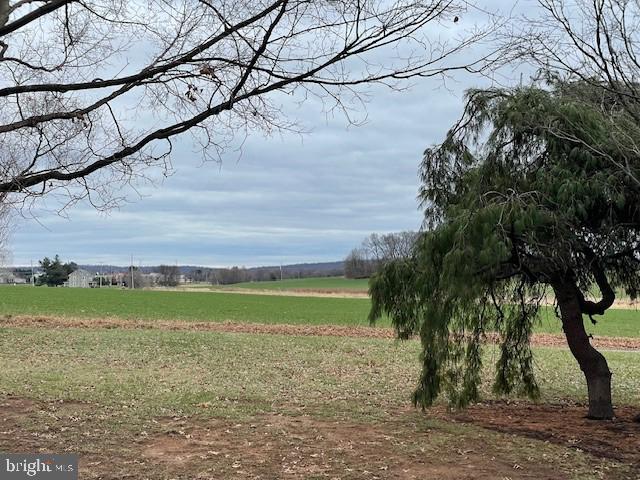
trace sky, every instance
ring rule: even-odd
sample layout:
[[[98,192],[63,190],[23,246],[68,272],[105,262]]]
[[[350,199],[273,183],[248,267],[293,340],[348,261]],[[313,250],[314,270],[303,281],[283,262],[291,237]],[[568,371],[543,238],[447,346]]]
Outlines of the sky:
[[[299,105],[287,104],[285,108],[307,133],[266,137],[259,133],[248,137],[241,154],[227,154],[221,163],[204,164],[186,135],[177,143],[173,157],[173,174],[160,183],[127,192],[127,201],[107,213],[97,211],[87,204],[79,204],[67,210],[64,217],[47,211],[37,212],[37,218],[16,218],[9,241],[9,264],[28,265],[44,257],[59,254],[62,259],[79,263],[128,265],[132,256],[135,264],[154,265],[163,263],[211,266],[253,266],[332,261],[341,260],[369,234],[420,229],[422,218],[417,199],[419,185],[418,170],[424,149],[440,140],[462,112],[462,94],[469,87],[487,84],[487,80],[471,75],[457,75],[455,79],[425,79],[416,81],[408,91],[395,92],[383,87],[369,88],[370,100],[358,118],[366,120],[359,126],[352,126],[342,114],[326,116],[317,100],[310,99]]]

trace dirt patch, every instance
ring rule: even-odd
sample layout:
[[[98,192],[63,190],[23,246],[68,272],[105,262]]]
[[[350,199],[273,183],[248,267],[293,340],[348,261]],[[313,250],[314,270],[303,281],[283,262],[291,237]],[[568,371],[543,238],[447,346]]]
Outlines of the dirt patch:
[[[640,338],[621,337],[593,336],[591,342],[594,347],[607,350],[640,350]],[[564,335],[542,333],[532,335],[531,342],[533,346],[568,348],[566,342]],[[489,340],[495,343],[499,340],[497,336],[489,334]]]
[[[533,404],[526,402],[512,402],[508,403],[496,401],[479,404],[462,411],[451,413],[442,408],[433,408],[428,411],[440,418],[477,425],[500,432],[542,440],[587,452],[598,457],[611,459],[631,464],[640,470],[640,424],[633,420],[638,411],[631,407],[616,407],[616,419],[609,421],[596,421],[585,418],[587,407],[583,405],[569,404]]]
[[[22,398],[14,397],[9,397],[0,401],[0,411],[2,415],[8,415],[23,414],[28,412],[32,410],[36,405],[34,401]]]
[[[17,452],[18,450],[7,448],[3,439],[20,438],[19,444],[23,448],[25,452],[37,452],[37,446],[33,440],[29,435],[24,435],[22,428],[21,428],[25,418],[33,414],[37,409],[36,403],[27,399],[10,397],[0,400],[0,451],[9,452]]]
[[[286,289],[257,289],[230,287],[217,287],[205,288],[187,287],[161,287],[145,288],[149,290],[180,291],[207,293],[230,293],[254,295],[289,296],[314,297],[345,298],[369,298],[368,291],[364,290],[322,289],[306,289],[302,288]],[[637,300],[632,300],[623,296],[622,298],[616,298],[611,308],[613,309],[632,310],[640,310],[640,302]],[[541,304],[548,306],[555,306],[555,300],[553,296],[547,296]]]
[[[20,397],[9,396],[0,398],[0,451],[11,452],[45,452],[57,451],[62,453],[67,450],[65,446],[53,451],[49,446],[50,442],[69,429],[69,425],[82,425],[85,419],[91,418],[93,407],[87,403],[70,400],[58,400],[46,402],[38,402]],[[39,428],[34,431],[30,430],[31,426],[37,423],[41,424]]]
[[[4,451],[72,451],[80,454],[80,478],[119,479],[123,478],[190,479],[250,478],[267,479],[280,478],[403,479],[436,478],[443,479],[500,478],[500,473],[509,472],[513,469],[509,462],[488,462],[479,455],[460,455],[455,452],[436,456],[425,455],[423,451],[404,448],[407,434],[383,425],[359,424],[299,417],[272,415],[259,416],[249,422],[237,423],[229,420],[178,418],[154,420],[156,433],[128,431],[101,431],[99,435],[87,435],[93,428],[91,418],[86,418],[81,424],[53,419],[49,413],[53,411],[62,416],[58,402],[39,402],[18,398],[2,399],[3,415],[0,419],[0,449]],[[417,440],[429,443],[425,432],[415,432]],[[530,474],[513,476],[510,478],[535,478]],[[555,478],[549,471],[537,478]]]
[[[391,339],[395,338],[393,330],[387,328],[334,326],[271,324],[220,322],[168,321],[160,321],[128,320],[116,318],[99,318],[95,319],[85,318],[45,316],[5,316],[0,319],[0,327],[23,327],[111,329],[115,328],[130,329],[154,329],[184,331],[203,331],[241,333],[307,336],[328,336],[374,338],[384,338]]]
[[[631,299],[623,296],[615,299],[610,309],[633,310],[640,310],[640,301]],[[544,298],[542,304],[548,306],[556,306],[555,298],[552,294]],[[588,299],[597,301],[600,299],[589,296]]]
[[[159,321],[127,320],[116,318],[101,318],[95,319],[46,316],[5,316],[0,319],[0,327],[20,327],[112,329],[116,328],[129,329],[157,329],[175,331],[200,331],[303,336],[325,336],[386,339],[395,339],[395,333],[391,328],[334,326],[266,324],[223,322]],[[627,350],[640,350],[640,338],[612,337],[602,337],[593,337],[592,343],[595,347],[604,349]],[[560,347],[566,347],[566,341],[563,335],[543,334],[533,334],[532,339],[532,345],[537,346]],[[492,342],[498,342],[497,336],[488,335],[488,340]]]
[[[244,421],[191,417],[148,419],[155,426],[148,432],[135,429],[100,429],[94,419],[103,413],[87,409],[87,416],[78,421],[66,414],[85,404],[70,402],[36,402],[26,399],[10,397],[0,400],[0,451],[72,451],[80,454],[80,477],[87,479],[217,479],[221,478],[286,479],[310,478],[349,479],[555,479],[569,478],[573,460],[554,457],[553,450],[545,458],[534,446],[543,444],[515,443],[480,429],[458,431],[436,425],[415,410],[407,408],[387,419],[369,423],[280,414],[260,415]],[[427,418],[434,415],[446,421],[470,423],[506,434],[546,441],[590,453],[583,461],[602,472],[601,478],[633,478],[624,464],[639,465],[638,424],[631,425],[627,420],[628,409],[621,409],[626,416],[614,422],[592,422],[582,419],[583,410],[575,406],[486,403],[452,415],[443,409],[430,409]]]
[[[509,458],[497,459],[483,453],[482,445],[459,439],[460,450],[436,452],[429,449],[431,437],[438,435],[420,429],[413,431],[383,424],[364,424],[316,419],[304,416],[298,417],[269,415],[255,418],[252,423],[231,424],[219,421],[208,421],[195,424],[189,421],[168,421],[165,425],[167,432],[155,436],[144,446],[143,455],[155,462],[164,464],[169,471],[183,471],[198,463],[201,469],[208,466],[201,474],[227,478],[233,474],[251,478],[331,478],[412,479],[435,478],[442,479],[557,478],[557,471],[545,466],[530,465],[518,472]],[[414,443],[428,448],[412,448],[407,445]]]
[[[612,305],[611,309],[621,309],[636,310],[636,311],[640,310],[640,304],[637,300],[633,300],[622,298],[624,299],[616,299]]]

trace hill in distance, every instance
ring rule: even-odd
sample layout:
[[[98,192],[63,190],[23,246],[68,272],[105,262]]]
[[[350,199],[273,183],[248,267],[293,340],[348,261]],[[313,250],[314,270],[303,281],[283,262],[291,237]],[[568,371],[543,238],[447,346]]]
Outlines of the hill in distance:
[[[253,267],[245,268],[246,272],[274,271],[278,271],[282,268],[283,273],[290,274],[301,273],[306,274],[314,272],[321,276],[343,275],[344,261],[331,262],[302,263],[296,264]],[[93,264],[80,264],[79,268],[92,272],[107,274],[114,273],[121,273],[129,271],[130,266],[107,265]],[[178,265],[181,274],[187,275],[199,270],[215,270],[224,269],[224,267],[207,267],[191,265]],[[150,273],[158,271],[159,265],[155,266],[139,266],[138,268],[144,273]],[[17,269],[30,269],[30,267],[14,267]],[[40,267],[33,267],[37,272]]]

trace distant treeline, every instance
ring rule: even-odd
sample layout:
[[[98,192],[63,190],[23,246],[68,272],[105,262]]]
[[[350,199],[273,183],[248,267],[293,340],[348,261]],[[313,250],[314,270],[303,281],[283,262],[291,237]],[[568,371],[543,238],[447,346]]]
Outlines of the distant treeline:
[[[353,249],[346,258],[344,264],[344,273],[345,277],[354,279],[361,278],[367,278],[374,274],[382,265],[389,261],[405,258],[410,256],[418,237],[418,233],[413,231],[404,231],[395,233],[381,234],[374,233],[364,239],[359,247]]]
[[[365,238],[359,247],[353,249],[344,261],[245,268],[237,266],[226,268],[212,268],[186,265],[128,266],[99,265],[95,264],[79,265],[74,263],[62,264],[57,255],[52,261],[45,257],[35,268],[27,267],[18,267],[12,270],[15,276],[30,281],[32,270],[35,274],[38,283],[57,285],[65,281],[70,272],[78,268],[83,269],[95,275],[97,280],[101,278],[108,285],[120,285],[128,287],[130,282],[137,288],[156,285],[167,286],[175,286],[182,283],[208,283],[216,285],[227,285],[245,282],[273,281],[283,279],[298,279],[302,278],[344,276],[348,278],[368,278],[382,265],[387,261],[409,257],[419,234],[412,231],[383,234],[374,233]]]
[[[344,261],[301,264],[245,268],[236,266],[229,268],[212,268],[193,266],[166,265],[130,267],[106,265],[77,265],[72,262],[73,268],[66,269],[65,274],[56,284],[60,284],[67,279],[69,273],[78,267],[94,274],[97,278],[102,277],[104,285],[120,285],[128,287],[131,281],[136,288],[147,287],[156,285],[165,286],[175,286],[181,283],[195,282],[222,285],[254,281],[270,281],[284,279],[340,276],[344,275]],[[45,267],[40,263],[32,269],[41,283],[46,278],[50,269],[47,262]],[[17,267],[11,270],[14,275],[30,280],[32,267]]]
[[[242,267],[222,268],[198,268],[184,275],[185,279],[189,281],[201,283],[208,283],[220,285],[226,285],[245,282],[258,281],[273,281],[283,279],[341,276],[344,275],[344,266],[343,262],[332,262],[328,263],[306,264],[295,265],[246,268]]]
[[[148,286],[155,284],[166,286],[173,286],[179,283],[209,283],[215,285],[226,285],[245,282],[258,281],[271,281],[283,279],[340,276],[344,275],[344,261],[332,262],[286,265],[281,266],[253,267],[249,268],[238,266],[227,268],[213,268],[193,266],[170,266],[164,265],[135,267],[133,272],[140,276],[136,283]],[[131,271],[130,267],[121,267],[101,266],[100,269],[104,272],[112,272],[125,273]],[[81,267],[91,271],[99,271],[95,266],[88,265]],[[128,281],[125,275],[124,282]]]

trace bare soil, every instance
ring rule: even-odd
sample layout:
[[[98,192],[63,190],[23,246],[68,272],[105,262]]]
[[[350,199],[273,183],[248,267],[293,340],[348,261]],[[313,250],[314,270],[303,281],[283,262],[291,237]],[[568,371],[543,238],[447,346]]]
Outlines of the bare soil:
[[[557,469],[558,459],[550,459],[548,464],[511,449],[509,437],[525,437],[565,446],[592,454],[591,460],[605,479],[634,478],[640,455],[640,425],[630,422],[626,409],[623,417],[613,422],[593,422],[582,419],[579,406],[569,406],[491,403],[476,406],[464,412],[450,413],[441,408],[429,410],[426,416],[462,423],[469,423],[482,427],[477,435],[452,436],[425,421],[425,416],[413,410],[398,412],[397,417],[375,423],[365,423],[276,414],[262,415],[241,422],[225,419],[182,417],[151,419],[156,426],[153,431],[120,430],[113,431],[96,429],[91,405],[65,402],[38,402],[25,398],[7,397],[0,400],[0,450],[17,452],[64,451],[80,453],[80,479],[223,479],[227,478],[290,479],[326,478],[331,479],[550,479],[571,478]],[[483,428],[505,433],[504,437],[482,435]],[[627,465],[621,472],[619,460]]]
[[[418,449],[404,448],[413,441],[429,443],[429,433],[422,431],[407,432],[406,426],[382,424],[381,425],[321,420],[303,416],[297,417],[270,415],[255,419],[255,423],[228,425],[223,422],[212,422],[195,426],[186,421],[176,422],[166,423],[167,432],[154,436],[144,448],[144,456],[164,464],[170,471],[176,468],[176,462],[183,467],[208,455],[218,456],[226,465],[224,472],[232,471],[253,478],[367,478],[422,479],[426,478],[451,479],[489,479],[500,478],[508,474],[510,478],[557,478],[553,469],[532,465],[518,473],[510,459],[491,459],[482,453],[482,444],[467,442],[463,450],[431,455]],[[408,442],[408,435],[414,436]]]
[[[242,323],[226,322],[158,321],[127,320],[116,318],[102,318],[94,319],[67,317],[43,316],[6,316],[0,318],[0,326],[6,327],[81,328],[104,329],[120,328],[125,329],[156,329],[178,331],[201,331],[302,336],[325,336],[367,338],[394,339],[395,335],[393,330],[389,328],[299,325]],[[597,348],[621,350],[640,350],[640,338],[612,337],[599,336],[593,338],[592,343]],[[564,336],[551,334],[533,334],[532,339],[533,346],[566,347],[566,342]],[[497,337],[489,335],[488,341],[498,341]]]
[[[533,438],[572,447],[599,457],[609,458],[631,464],[640,470],[640,424],[635,417],[639,412],[632,407],[619,407],[615,408],[616,418],[610,421],[597,421],[585,418],[586,406],[574,404],[536,404],[520,401],[512,402],[494,401],[481,403],[457,412],[450,412],[441,407],[434,408],[430,411],[438,417],[457,422],[469,423],[500,432]]]

